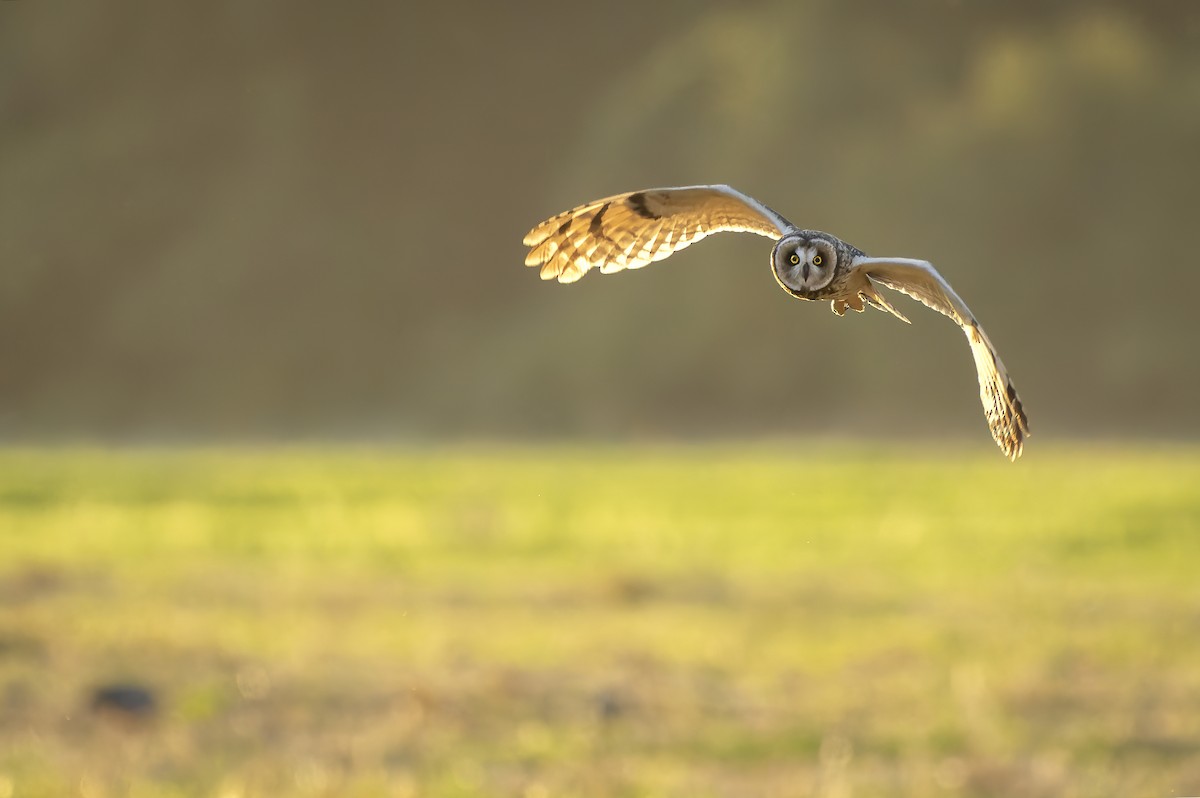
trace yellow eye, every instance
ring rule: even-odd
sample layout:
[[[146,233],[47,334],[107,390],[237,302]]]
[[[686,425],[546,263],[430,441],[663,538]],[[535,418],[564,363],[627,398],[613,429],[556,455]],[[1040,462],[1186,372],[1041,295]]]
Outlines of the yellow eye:
[[[812,260],[812,265],[819,266],[823,262],[823,258],[819,255],[815,255]]]
[[[793,253],[789,258],[790,262],[794,265],[800,263],[800,258],[797,254]]]

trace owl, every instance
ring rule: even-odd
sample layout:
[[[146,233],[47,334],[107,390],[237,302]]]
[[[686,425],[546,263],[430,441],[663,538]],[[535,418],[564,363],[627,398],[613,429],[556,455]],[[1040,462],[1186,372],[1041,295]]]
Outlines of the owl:
[[[1030,428],[1021,401],[993,344],[965,303],[927,260],[870,256],[829,233],[798,228],[774,210],[725,184],[647,189],[618,195],[590,202],[550,218],[534,227],[522,241],[530,249],[524,264],[540,268],[541,279],[574,283],[595,266],[602,274],[638,268],[663,259],[705,237],[723,231],[748,232],[774,239],[770,265],[777,284],[792,297],[805,300],[828,300],[838,317],[850,309],[861,312],[868,305],[911,323],[879,290],[881,285],[909,296],[955,321],[965,333],[976,366],[985,416],[993,438],[1010,461],[1019,457]]]

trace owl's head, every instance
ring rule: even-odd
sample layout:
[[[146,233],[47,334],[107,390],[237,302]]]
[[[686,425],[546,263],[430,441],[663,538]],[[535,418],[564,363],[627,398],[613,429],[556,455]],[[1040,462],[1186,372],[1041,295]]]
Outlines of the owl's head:
[[[777,279],[783,287],[802,294],[815,292],[827,286],[834,278],[838,263],[838,249],[829,237],[812,231],[802,231],[784,237],[777,242],[772,252],[773,268]]]

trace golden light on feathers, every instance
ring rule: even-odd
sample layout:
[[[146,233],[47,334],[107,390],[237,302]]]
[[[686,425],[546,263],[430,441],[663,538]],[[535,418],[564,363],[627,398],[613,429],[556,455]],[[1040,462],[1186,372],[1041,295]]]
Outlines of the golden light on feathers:
[[[570,283],[578,280],[594,267],[603,273],[639,268],[663,259],[716,232],[749,232],[773,239],[772,268],[777,284],[791,295],[805,300],[828,300],[839,317],[848,309],[862,311],[868,304],[908,321],[877,289],[879,285],[904,293],[956,322],[967,336],[978,374],[981,400],[991,434],[1005,455],[1014,460],[1019,457],[1030,428],[1021,401],[993,345],[963,300],[927,261],[903,258],[873,258],[838,238],[822,231],[802,230],[765,205],[723,184],[649,189],[611,196],[582,205],[543,221],[523,238],[530,250],[524,264],[539,268],[542,279]]]

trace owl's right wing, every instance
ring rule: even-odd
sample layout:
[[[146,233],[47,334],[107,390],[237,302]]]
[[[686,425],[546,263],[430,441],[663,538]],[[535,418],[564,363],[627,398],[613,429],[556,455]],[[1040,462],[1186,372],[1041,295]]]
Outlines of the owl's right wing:
[[[966,334],[977,369],[981,401],[990,430],[997,444],[1012,461],[1022,453],[1024,439],[1029,433],[1028,420],[1017,392],[994,346],[966,304],[928,261],[900,258],[872,258],[863,256],[855,259],[853,269],[864,271],[870,280],[906,294],[955,321]]]
[[[595,266],[603,273],[639,268],[662,259],[713,233],[725,231],[748,232],[776,239],[795,227],[778,213],[750,197],[726,185],[713,185],[648,189],[617,195],[590,202],[550,218],[533,228],[524,238],[523,243],[531,248],[524,262],[528,266],[539,267],[542,280],[556,279],[562,283],[574,282]]]

